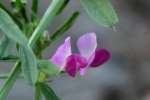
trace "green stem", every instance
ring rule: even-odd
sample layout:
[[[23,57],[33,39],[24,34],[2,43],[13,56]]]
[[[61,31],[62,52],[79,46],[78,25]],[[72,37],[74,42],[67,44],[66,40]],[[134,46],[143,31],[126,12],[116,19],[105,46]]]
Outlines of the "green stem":
[[[25,4],[21,2],[23,1],[20,0],[16,0],[16,6],[19,12],[17,13],[20,13],[22,17],[25,21],[26,22],[28,22],[29,21],[27,16],[26,11]]]
[[[29,41],[29,45],[32,47],[33,47],[37,40],[48,26],[51,21],[52,23],[52,21],[55,17],[60,9],[63,5],[66,0],[53,0],[51,4],[48,8],[46,12],[41,20],[39,24],[33,33],[33,34],[30,39]]]
[[[32,0],[32,12],[36,14],[38,10],[38,0]]]
[[[17,62],[15,66],[11,72],[8,78],[5,82],[3,86],[0,91],[0,100],[6,100],[7,94],[8,96],[8,91],[10,91],[13,85],[17,79],[17,78],[21,72],[20,63],[21,62]]]
[[[9,74],[0,74],[0,79],[3,79],[1,80],[6,79],[9,77]],[[18,76],[19,79],[23,79],[25,77],[22,76]]]
[[[36,84],[35,93],[35,100],[41,100],[42,96],[41,98],[41,91],[39,83]]]
[[[32,0],[32,12],[31,19],[33,22],[36,17],[38,10],[38,0]]]
[[[10,55],[5,57],[0,57],[0,61],[15,61],[19,59],[17,56]]]

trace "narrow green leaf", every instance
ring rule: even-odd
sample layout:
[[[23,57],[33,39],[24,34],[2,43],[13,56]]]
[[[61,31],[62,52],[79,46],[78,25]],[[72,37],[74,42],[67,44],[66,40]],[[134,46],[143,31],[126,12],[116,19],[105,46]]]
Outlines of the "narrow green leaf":
[[[15,42],[11,40],[6,36],[3,36],[1,40],[0,41],[0,58],[6,56],[10,55],[14,53],[13,50],[15,50],[16,46],[15,47]]]
[[[20,46],[24,48],[25,55],[26,53],[28,57],[31,56],[29,57],[34,58],[29,62],[32,63],[36,63],[33,61],[37,61],[35,59],[35,57],[30,57],[34,55],[34,54],[30,48],[31,47],[26,46],[28,45],[28,41],[26,37],[25,37],[21,31],[9,16],[5,11],[0,8],[0,28],[7,37],[13,40],[19,44]],[[14,68],[6,81],[0,90],[0,100],[6,100],[6,98],[8,95],[15,82],[21,71],[20,64],[20,62],[17,62]],[[34,73],[37,69],[37,66],[31,66],[29,67],[34,67],[33,69],[35,68],[36,70],[31,70],[31,73],[33,73],[29,75],[33,75]],[[24,73],[24,76],[27,76],[28,73]],[[29,76],[34,78],[36,77],[33,76]],[[29,65],[33,65],[35,64],[31,64]],[[27,66],[23,66],[21,67],[25,67]],[[36,79],[31,79],[34,80]],[[22,59],[24,59],[23,57]],[[28,81],[30,81],[29,79]]]
[[[37,13],[38,9],[38,0],[32,0],[32,11],[35,15]]]
[[[64,5],[63,3],[63,7],[62,5],[61,7],[57,13],[57,14],[61,14],[69,3],[70,0],[65,0]]]
[[[24,75],[28,82],[29,83],[30,83],[34,84],[37,77],[38,77],[37,75],[38,71],[36,63],[36,58],[32,50],[28,45],[28,41],[24,34],[21,31],[17,26],[12,20],[6,12],[4,12],[1,8],[0,11],[0,28],[3,32],[3,34],[4,32],[6,36],[15,41],[19,44],[20,44],[21,49],[22,49],[20,54],[22,65],[22,70]]]
[[[16,67],[14,67],[14,68],[11,72],[8,78],[4,84],[0,89],[0,100],[6,100],[7,97],[9,92],[14,84],[14,83],[20,74],[21,72],[20,63],[18,63],[20,62],[16,63]]]
[[[38,0],[32,0],[32,4],[31,11],[32,9],[31,18],[32,22],[35,23],[37,22],[37,18],[38,8]]]
[[[60,73],[60,69],[58,68],[59,67],[54,64],[49,60],[40,60],[39,59],[38,64],[40,71],[41,71],[49,75],[50,76],[56,76]]]
[[[22,28],[22,24],[21,23],[12,13],[13,12],[10,12],[1,2],[0,4],[0,8],[7,12],[15,22],[19,27],[20,28]]]
[[[80,0],[83,7],[91,18],[100,25],[104,25],[102,26],[113,28],[114,26],[118,21],[117,15],[116,14],[111,4],[110,0]]]
[[[0,30],[7,35],[7,37],[15,41],[21,45],[26,46],[27,46],[28,42],[27,38],[25,36],[18,27],[13,21],[10,17],[5,11],[0,8]]]
[[[48,85],[44,83],[40,83],[40,85],[41,91],[44,96],[46,100],[61,100],[59,98],[55,93],[52,88],[48,86]]]
[[[22,62],[21,61],[22,66],[22,70],[24,77],[28,82],[31,86],[32,85],[35,84],[38,78],[38,68],[36,67],[37,65],[36,58],[32,51],[30,50],[32,49],[27,49],[23,47],[21,49],[20,47],[20,51],[19,55],[20,53],[20,58]]]
[[[72,24],[73,26],[80,14],[79,12],[74,12],[68,20],[67,19],[61,27],[60,25],[60,29],[59,27],[56,32],[52,33],[52,35],[50,37],[52,41],[56,39],[58,37],[62,35],[60,34],[65,32],[72,27]]]

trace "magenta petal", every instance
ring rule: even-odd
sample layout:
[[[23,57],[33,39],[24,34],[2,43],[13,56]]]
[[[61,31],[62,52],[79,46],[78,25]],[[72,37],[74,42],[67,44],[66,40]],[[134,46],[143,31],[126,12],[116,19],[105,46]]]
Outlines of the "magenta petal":
[[[64,40],[66,41],[61,45],[60,46],[57,50],[55,54],[54,54],[50,60],[55,64],[60,67],[61,70],[63,70],[65,66],[67,57],[71,55],[71,48],[70,37],[68,37]]]
[[[77,42],[77,46],[79,50],[80,54],[88,60],[89,60],[94,53],[96,49],[97,46],[96,35],[95,33],[88,33],[84,35],[79,38]]]
[[[103,64],[110,59],[111,55],[110,55],[109,51],[108,51],[105,49],[97,49],[95,52],[95,57],[93,61],[90,66],[93,67],[98,67],[98,66]]]
[[[86,59],[80,55],[76,54],[72,55],[67,58],[67,62],[65,67],[66,71],[70,76],[75,77],[76,74],[78,70],[79,70],[86,67],[88,63]]]
[[[87,60],[85,60],[87,59],[83,57],[80,55],[76,55],[75,54],[78,65],[79,68],[85,68],[88,64]]]
[[[66,71],[70,76],[75,77],[75,76],[77,72],[77,63],[76,56],[74,55],[72,55],[67,58],[67,62],[65,67]]]

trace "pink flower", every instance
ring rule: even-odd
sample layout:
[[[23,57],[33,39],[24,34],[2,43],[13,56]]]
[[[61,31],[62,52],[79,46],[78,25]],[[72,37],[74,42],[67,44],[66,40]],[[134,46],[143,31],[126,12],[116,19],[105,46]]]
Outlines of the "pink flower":
[[[99,66],[103,64],[110,59],[110,54],[106,49],[102,48],[97,48],[97,44],[96,35],[95,33],[87,33],[79,38],[77,42],[77,46],[79,50],[80,53],[78,54],[74,54],[71,52],[71,48],[70,37],[67,37],[64,43],[58,48],[56,52],[50,60],[55,64],[60,67],[60,70],[66,70],[66,71],[70,76],[75,77],[77,72],[79,71],[81,76],[83,76],[88,68],[94,68]]]

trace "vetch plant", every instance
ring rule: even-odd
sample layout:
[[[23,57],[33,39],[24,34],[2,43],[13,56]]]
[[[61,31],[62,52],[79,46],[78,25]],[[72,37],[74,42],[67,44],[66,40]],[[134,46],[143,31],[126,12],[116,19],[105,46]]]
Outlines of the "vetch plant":
[[[77,41],[77,47],[80,53],[72,53],[71,46],[71,37],[69,36],[66,38],[64,43],[59,47],[54,55],[49,59],[44,59],[42,56],[43,51],[52,43],[57,40],[71,28],[75,23],[80,14],[80,11],[75,11],[55,32],[48,34],[48,30],[47,28],[52,21],[55,20],[55,16],[61,16],[60,14],[64,11],[66,6],[68,5],[71,0],[52,0],[49,6],[45,12],[42,18],[38,18],[38,0],[32,0],[31,15],[26,9],[28,1],[24,0],[11,0],[12,10],[8,9],[1,1],[0,4],[0,30],[3,36],[0,40],[0,62],[16,62],[12,69],[8,74],[0,76],[0,77],[4,82],[0,89],[0,100],[7,100],[7,96],[14,85],[17,79],[20,78],[24,79],[29,85],[35,87],[35,100],[42,100],[42,96],[44,96],[46,100],[57,100],[61,99],[57,96],[49,85],[47,80],[51,80],[59,76],[63,73],[68,73],[69,76],[74,77],[76,76],[77,72],[79,72],[81,76],[85,75],[87,69],[97,67],[103,64],[110,59],[110,53],[104,48],[97,48],[96,33],[92,32],[91,33],[87,33],[80,37]],[[115,25],[118,21],[117,16],[109,0],[79,0],[79,1],[89,16],[100,25],[105,27],[114,29]],[[12,54],[11,50],[15,50],[17,52]],[[88,45],[86,44],[88,40]]]

